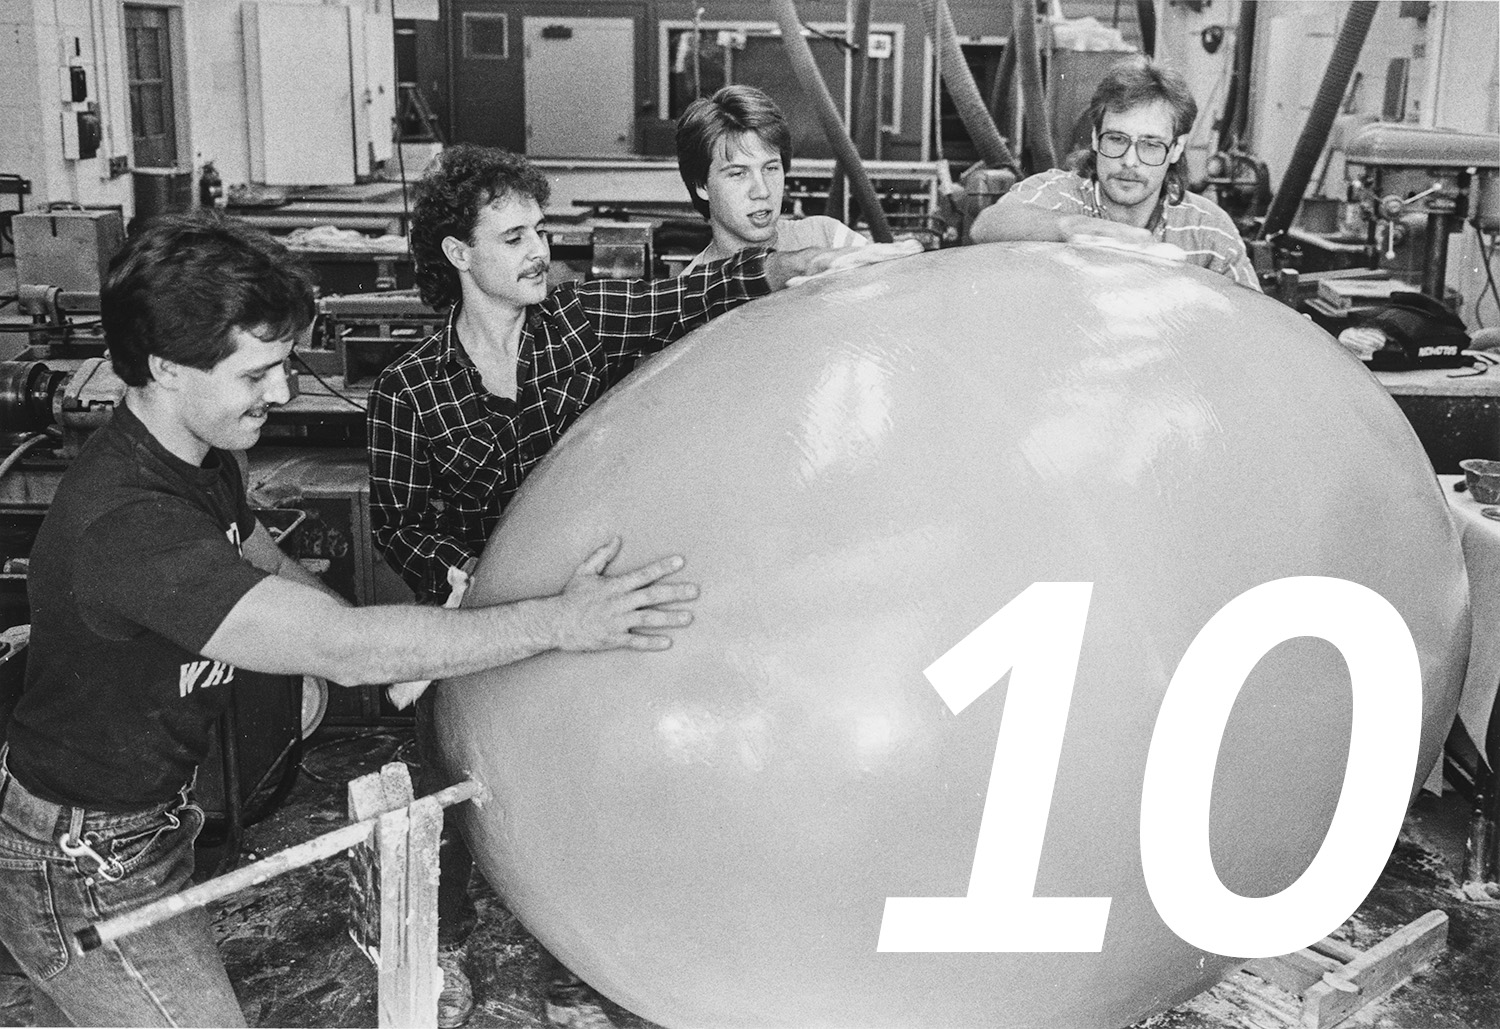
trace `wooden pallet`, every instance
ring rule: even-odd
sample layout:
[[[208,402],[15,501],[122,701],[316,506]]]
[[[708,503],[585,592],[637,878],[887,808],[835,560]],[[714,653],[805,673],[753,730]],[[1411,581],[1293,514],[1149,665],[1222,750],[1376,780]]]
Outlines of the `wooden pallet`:
[[[1399,929],[1367,951],[1361,951],[1330,937],[1295,953],[1246,963],[1244,970],[1295,995],[1301,1001],[1297,1021],[1289,1023],[1301,1029],[1331,1029],[1362,1008],[1393,991],[1445,950],[1448,918],[1442,910],[1433,910]]]

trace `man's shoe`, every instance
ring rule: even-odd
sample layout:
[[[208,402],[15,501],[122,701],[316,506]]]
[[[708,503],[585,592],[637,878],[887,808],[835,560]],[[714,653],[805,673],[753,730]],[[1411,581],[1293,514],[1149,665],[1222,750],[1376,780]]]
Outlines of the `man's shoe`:
[[[602,1009],[595,994],[586,985],[576,980],[549,983],[545,999],[545,1012],[547,1021],[550,1025],[564,1029],[617,1029],[615,1024]]]
[[[462,966],[463,954],[459,951],[439,951],[438,964],[442,979],[438,1000],[437,1026],[441,1029],[457,1029],[466,1023],[473,1011],[474,1002],[471,984]]]

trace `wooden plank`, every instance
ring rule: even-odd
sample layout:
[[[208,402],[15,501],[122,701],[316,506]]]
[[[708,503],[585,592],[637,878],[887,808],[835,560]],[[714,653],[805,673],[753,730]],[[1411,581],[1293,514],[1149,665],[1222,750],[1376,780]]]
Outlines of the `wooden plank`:
[[[87,952],[124,936],[177,916],[186,910],[203,907],[248,887],[260,884],[272,878],[341,853],[370,838],[376,828],[375,821],[367,819],[329,832],[226,874],[108,920],[86,926],[74,934],[81,951]],[[490,795],[478,780],[469,778],[428,796],[440,809],[468,800],[480,806]]]
[[[379,968],[381,964],[382,937],[384,893],[384,879],[392,873],[389,867],[381,865],[378,822],[372,840],[350,849],[349,862],[351,877],[351,914],[349,934],[356,946]],[[348,813],[353,822],[371,820],[412,803],[412,787],[409,769],[402,763],[387,763],[378,773],[371,773],[352,780],[348,788]]]
[[[410,815],[405,807],[383,814],[377,822],[376,835],[380,889],[379,981],[377,1002],[378,1026],[386,1027],[422,1027],[423,1023],[414,1008],[411,977],[412,967],[404,940],[405,916],[410,907],[408,869]]]
[[[1322,981],[1326,973],[1333,971],[1342,971],[1343,963],[1327,957],[1309,948],[1293,953],[1272,958],[1251,960],[1244,965],[1245,970],[1299,997],[1315,984]]]
[[[376,875],[376,853],[374,847],[367,841],[348,849],[351,908],[348,933],[355,945],[378,969],[380,884]],[[371,773],[352,780],[347,787],[347,816],[356,823],[376,817],[387,809],[384,805],[384,794],[379,773]]]
[[[1435,909],[1403,927],[1344,965],[1341,977],[1358,988],[1358,992],[1347,992],[1332,983],[1321,982],[1310,987],[1303,996],[1302,1025],[1305,1029],[1329,1029],[1360,1008],[1379,999],[1405,982],[1421,967],[1442,952],[1446,946],[1447,914]]]
[[[1330,937],[1325,937],[1324,939],[1312,945],[1309,949],[1320,955],[1324,955],[1342,964],[1346,964],[1355,960],[1361,956],[1362,952],[1356,948],[1348,944]]]
[[[438,850],[443,821],[442,807],[429,798],[422,798],[409,807],[405,924],[402,936],[401,975],[408,1002],[409,1020],[392,1024],[435,1029],[438,1015],[439,975],[437,962],[438,940]]]

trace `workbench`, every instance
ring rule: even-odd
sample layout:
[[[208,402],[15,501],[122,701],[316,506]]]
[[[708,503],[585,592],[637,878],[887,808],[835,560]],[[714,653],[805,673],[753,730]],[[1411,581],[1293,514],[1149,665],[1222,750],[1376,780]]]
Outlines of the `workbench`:
[[[1439,474],[1456,474],[1460,472],[1458,461],[1473,457],[1500,459],[1500,366],[1477,374],[1480,369],[1466,367],[1398,372],[1374,372],[1375,376],[1394,398],[1415,430],[1436,470]]]

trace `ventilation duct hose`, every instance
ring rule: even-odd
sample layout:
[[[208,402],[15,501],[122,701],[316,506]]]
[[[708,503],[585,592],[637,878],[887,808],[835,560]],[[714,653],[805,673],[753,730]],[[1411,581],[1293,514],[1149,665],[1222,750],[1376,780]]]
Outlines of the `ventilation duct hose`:
[[[814,111],[833,150],[838,164],[849,178],[853,196],[861,206],[875,242],[892,243],[893,236],[870,179],[842,121],[814,60],[811,50],[802,34],[802,24],[797,14],[794,0],[771,0],[793,71],[805,95],[813,105]]]
[[[1377,6],[1377,0],[1353,0],[1305,124],[1261,229],[1259,238],[1268,239],[1285,232],[1292,222],[1330,131],[1360,54]]]
[[[1154,59],[1155,53],[1157,20],[1154,0],[1137,0],[1137,10],[1138,24],[1142,42],[1142,49],[1148,58]]]
[[[939,50],[941,72],[962,121],[984,164],[990,168],[1013,168],[1016,164],[980,94],[962,50],[946,0],[920,0],[934,48]]]
[[[1047,116],[1041,69],[1040,51],[1036,29],[1036,14],[1033,0],[1012,0],[1013,22],[1013,39],[1019,48],[1017,56],[1022,72],[1027,140],[1034,162],[1033,172],[1039,172],[1058,166],[1050,123]]]
[[[989,109],[992,117],[998,125],[1009,94],[1017,65],[1015,40],[1008,41],[1003,51],[1001,61],[993,82],[989,102]]]

